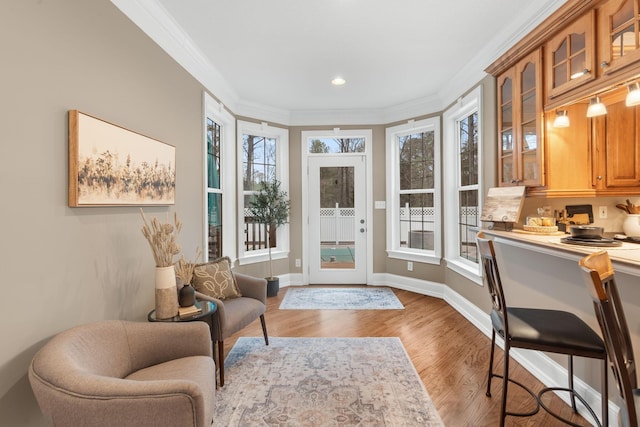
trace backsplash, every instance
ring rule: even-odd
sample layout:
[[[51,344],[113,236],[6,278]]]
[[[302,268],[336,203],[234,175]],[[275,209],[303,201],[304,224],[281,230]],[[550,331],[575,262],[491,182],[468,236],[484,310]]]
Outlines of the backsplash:
[[[527,216],[533,216],[537,215],[537,208],[550,206],[552,213],[555,209],[561,211],[568,205],[579,205],[590,204],[593,208],[594,225],[603,227],[606,233],[622,233],[622,224],[627,214],[616,207],[616,204],[626,204],[626,198],[622,197],[599,197],[597,198],[553,198],[549,199],[541,198],[526,198],[519,219],[519,224],[523,224]],[[607,218],[602,220],[599,216],[599,208],[606,205],[607,211]],[[632,204],[640,205],[640,198],[636,197],[628,197]]]

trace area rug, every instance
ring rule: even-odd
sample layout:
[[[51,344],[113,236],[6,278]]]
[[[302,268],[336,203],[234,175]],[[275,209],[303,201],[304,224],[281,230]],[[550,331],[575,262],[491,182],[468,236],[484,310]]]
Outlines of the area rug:
[[[404,309],[403,305],[398,299],[390,288],[380,287],[354,288],[292,288],[288,288],[279,308],[282,309],[364,309],[368,310],[377,309]]]
[[[399,338],[270,338],[270,346],[265,346],[263,338],[240,337],[225,361],[225,385],[216,391],[216,411],[214,419],[214,426],[285,426],[289,427],[316,426],[328,427],[369,426],[440,426],[444,425]]]

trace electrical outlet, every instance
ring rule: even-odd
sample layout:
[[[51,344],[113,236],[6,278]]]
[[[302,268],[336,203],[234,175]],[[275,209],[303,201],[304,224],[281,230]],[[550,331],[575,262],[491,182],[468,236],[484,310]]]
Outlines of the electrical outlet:
[[[407,263],[407,270],[409,271],[413,271],[413,262],[409,261]]]
[[[599,219],[607,219],[608,214],[607,210],[607,206],[599,206],[599,211],[598,209],[599,215]]]
[[[301,259],[295,259],[295,267],[299,268],[300,266],[301,268]]]

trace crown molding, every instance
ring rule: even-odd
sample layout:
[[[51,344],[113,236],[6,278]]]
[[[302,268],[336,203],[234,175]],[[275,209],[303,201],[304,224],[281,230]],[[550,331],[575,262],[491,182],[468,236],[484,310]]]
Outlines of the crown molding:
[[[422,97],[399,104],[379,109],[350,109],[306,110],[286,110],[241,99],[234,88],[228,83],[214,65],[202,53],[198,47],[158,2],[141,0],[111,0],[123,13],[197,80],[231,112],[235,115],[290,126],[315,125],[365,125],[386,124],[441,112],[449,105],[480,82],[487,74],[484,69],[503,54],[568,0],[547,0],[541,8],[531,1],[529,8],[531,18],[524,24],[520,22],[511,22],[498,32],[489,44],[473,58],[435,94]]]

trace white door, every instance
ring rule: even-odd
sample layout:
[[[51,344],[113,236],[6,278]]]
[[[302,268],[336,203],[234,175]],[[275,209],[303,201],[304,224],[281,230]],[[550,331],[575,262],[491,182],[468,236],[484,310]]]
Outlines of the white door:
[[[366,191],[366,171],[364,155],[341,155],[337,156],[312,156],[308,157],[309,173],[308,183],[309,233],[308,251],[309,257],[309,284],[367,284],[367,256]]]

